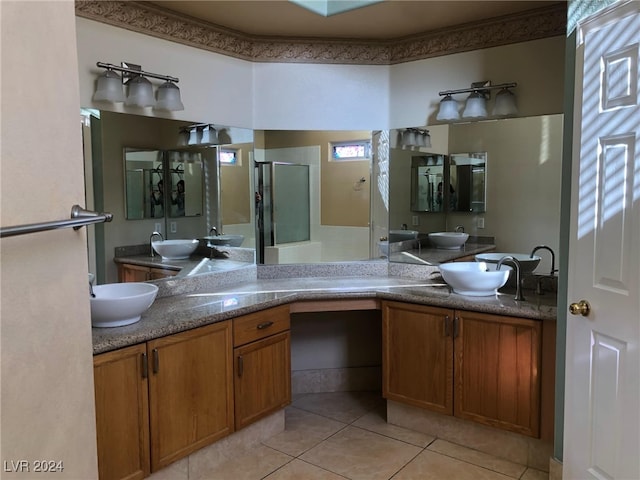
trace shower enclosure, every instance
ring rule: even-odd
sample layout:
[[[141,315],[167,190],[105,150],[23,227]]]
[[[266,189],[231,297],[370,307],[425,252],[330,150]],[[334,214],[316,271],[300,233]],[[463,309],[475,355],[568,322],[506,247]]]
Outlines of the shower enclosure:
[[[265,248],[291,243],[309,241],[311,237],[310,220],[310,198],[309,165],[278,162],[256,162],[256,237],[257,241],[256,250],[258,263],[264,263],[265,255]]]

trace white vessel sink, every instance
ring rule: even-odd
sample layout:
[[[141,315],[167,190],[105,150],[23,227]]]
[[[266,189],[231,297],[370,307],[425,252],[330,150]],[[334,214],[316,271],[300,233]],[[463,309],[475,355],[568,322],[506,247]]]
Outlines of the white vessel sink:
[[[419,232],[414,230],[405,230],[400,229],[400,230],[389,230],[388,241],[391,242],[396,242],[417,239]]]
[[[117,327],[132,324],[140,320],[141,316],[153,303],[158,292],[158,286],[150,283],[135,282],[115,283],[93,286],[94,297],[90,297],[92,327]]]
[[[227,246],[238,247],[242,244],[244,240],[244,236],[240,234],[221,234],[223,235],[209,236],[202,238],[210,244],[216,246]]]
[[[475,260],[478,262],[484,262],[493,264],[497,264],[499,260],[505,256],[512,256],[520,263],[521,269],[521,274],[529,274],[533,272],[539,264],[541,257],[534,255],[532,258],[529,254],[506,253],[484,253],[475,255]]]
[[[184,240],[179,239],[177,240],[172,240],[152,241],[152,248],[165,259],[171,260],[188,259],[198,246],[199,242],[197,239]]]
[[[488,296],[495,295],[498,289],[505,285],[512,269],[510,266],[503,265],[499,271],[495,271],[497,264],[490,264],[483,262],[451,262],[438,265],[444,281],[451,286],[454,292],[462,295],[473,296]]]
[[[457,232],[436,232],[428,234],[429,241],[437,248],[446,249],[460,249],[464,245],[467,240],[469,236],[467,233]]]

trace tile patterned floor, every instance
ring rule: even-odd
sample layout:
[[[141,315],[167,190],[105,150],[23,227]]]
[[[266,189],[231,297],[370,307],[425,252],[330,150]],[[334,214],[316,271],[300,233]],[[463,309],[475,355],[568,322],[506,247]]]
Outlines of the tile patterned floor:
[[[298,395],[286,410],[286,430],[266,441],[259,447],[235,456],[209,472],[201,472],[198,478],[213,480],[341,480],[451,480],[548,480],[548,474],[439,439],[402,428],[387,424],[385,420],[385,404],[380,394],[357,392],[338,392]]]

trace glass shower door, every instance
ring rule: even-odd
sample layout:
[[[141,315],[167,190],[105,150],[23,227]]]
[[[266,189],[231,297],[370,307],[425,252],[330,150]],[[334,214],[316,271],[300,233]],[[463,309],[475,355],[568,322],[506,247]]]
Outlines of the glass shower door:
[[[310,240],[310,186],[309,165],[273,162],[261,162],[256,164],[257,171],[256,178],[257,183],[256,208],[257,221],[256,223],[258,243],[257,248],[258,263],[264,263],[264,248],[290,243]]]

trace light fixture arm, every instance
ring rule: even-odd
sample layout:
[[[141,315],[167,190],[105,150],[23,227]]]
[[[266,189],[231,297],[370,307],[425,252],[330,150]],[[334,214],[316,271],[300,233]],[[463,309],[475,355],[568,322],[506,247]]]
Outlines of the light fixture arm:
[[[510,83],[506,83],[495,85],[490,85],[490,82],[477,82],[473,83],[471,88],[452,90],[448,90],[439,92],[439,96],[446,96],[458,94],[477,92],[481,93],[488,90],[508,88],[513,88],[517,86],[517,83],[514,82]]]
[[[126,66],[128,64],[122,64],[125,66],[119,66],[107,63],[101,62],[96,62],[97,67],[112,70],[118,71],[124,73],[123,78],[128,78],[133,77],[139,75],[156,79],[168,81],[175,83],[179,82],[178,78],[166,75],[157,74],[149,72],[143,71],[138,65]]]

